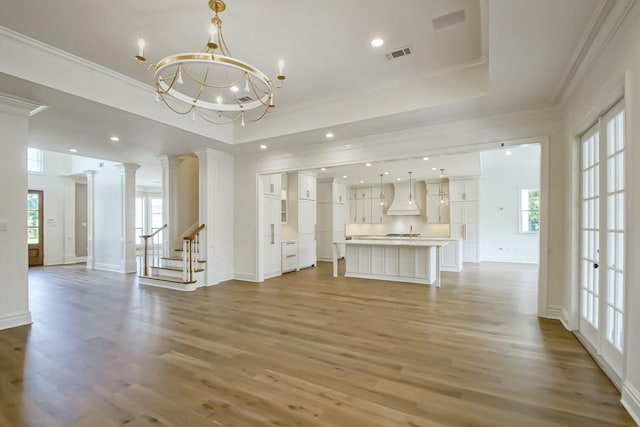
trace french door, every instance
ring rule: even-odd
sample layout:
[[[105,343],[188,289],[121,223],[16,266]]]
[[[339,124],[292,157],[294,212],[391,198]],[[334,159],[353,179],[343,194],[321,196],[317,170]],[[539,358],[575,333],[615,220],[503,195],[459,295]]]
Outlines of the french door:
[[[43,191],[37,190],[28,190],[27,201],[27,229],[28,251],[28,266],[38,266],[43,265],[44,256],[43,233]]]
[[[624,344],[625,247],[624,243],[625,233],[625,184],[624,175],[625,165],[624,110],[622,100],[581,137],[581,171],[582,175],[581,196],[581,239],[580,262],[581,266],[580,291],[580,332],[618,376],[622,376]]]

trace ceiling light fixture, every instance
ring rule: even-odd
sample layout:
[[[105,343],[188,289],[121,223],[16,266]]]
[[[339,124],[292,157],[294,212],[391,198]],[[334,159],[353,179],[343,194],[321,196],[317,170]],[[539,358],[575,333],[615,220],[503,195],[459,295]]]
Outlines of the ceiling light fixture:
[[[428,161],[429,159],[429,157],[423,157],[423,160]]]
[[[343,175],[343,179],[347,179],[349,177],[347,175]]]
[[[330,139],[334,137],[334,134],[330,132],[329,133],[325,133],[327,134],[325,135],[327,139]]]
[[[250,64],[232,57],[222,33],[222,22],[218,15],[227,8],[223,0],[209,0],[209,6],[215,14],[211,21],[208,40],[202,52],[175,53],[143,69],[154,71],[156,101],[162,101],[174,112],[183,115],[197,115],[209,122],[216,124],[228,124],[240,121],[241,126],[245,126],[245,121],[259,121],[274,107],[273,92],[273,83],[266,74]],[[141,65],[147,60],[144,55],[145,41],[141,38],[138,42],[138,53],[135,57]],[[278,64],[279,73],[277,79],[280,85],[284,82],[284,61],[280,60]]]
[[[362,184],[365,182],[362,180],[359,181],[361,185]]]
[[[432,171],[436,171],[437,169],[438,168],[434,167],[433,166]]]
[[[511,150],[507,150],[505,154],[508,156],[510,156],[512,154]]]
[[[444,177],[444,169],[442,168],[440,169],[440,173],[439,177],[442,178]]]
[[[387,171],[383,173],[385,174],[383,175],[389,175],[389,172]]]
[[[397,181],[401,181],[401,177],[400,179],[398,176]]]
[[[380,47],[384,45],[384,40],[380,38],[374,38],[371,42],[371,46],[374,47]]]
[[[77,153],[79,151],[76,149],[69,149],[69,151],[73,153]]]
[[[443,205],[447,205],[449,201],[448,199],[448,195],[444,190],[444,182],[440,182],[439,185],[439,203]],[[444,177],[444,169],[440,169],[441,172],[440,177]]]
[[[370,163],[366,163],[366,166],[369,167],[373,164]]]
[[[322,167],[324,168],[319,169],[322,171],[326,171],[326,168]]]
[[[381,206],[384,206],[385,204],[384,185],[383,182],[383,178],[384,174],[380,174],[381,190],[379,197],[379,202]]]
[[[263,149],[267,149],[267,145],[262,144],[261,146],[260,144],[260,149],[265,150]]]
[[[111,138],[110,136],[110,141],[115,142],[121,141],[120,140],[120,138],[116,136],[112,136]]]

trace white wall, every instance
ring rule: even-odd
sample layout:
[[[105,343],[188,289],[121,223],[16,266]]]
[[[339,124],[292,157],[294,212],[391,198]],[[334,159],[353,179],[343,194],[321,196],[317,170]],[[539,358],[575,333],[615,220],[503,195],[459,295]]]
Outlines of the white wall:
[[[31,323],[28,301],[28,266],[26,228],[27,208],[26,204],[27,190],[27,153],[28,111],[23,107],[6,103],[0,98],[0,141],[2,141],[2,154],[0,158],[0,222],[5,230],[0,230],[0,270],[2,274],[0,289],[0,329],[8,328]]]
[[[94,203],[95,221],[94,225],[95,239],[95,268],[114,271],[119,271],[123,255],[122,246],[123,224],[123,199],[122,172],[113,165],[104,165],[95,175],[95,198]]]
[[[578,329],[579,318],[578,234],[579,220],[577,213],[579,180],[578,170],[579,166],[578,144],[579,136],[603,113],[624,94],[626,109],[626,189],[626,263],[627,269],[625,273],[626,293],[625,343],[626,363],[623,393],[623,403],[630,411],[636,422],[640,423],[640,332],[640,264],[634,261],[640,258],[640,224],[637,220],[640,216],[640,194],[636,186],[640,179],[640,169],[636,165],[640,164],[640,44],[640,5],[636,2],[623,24],[604,52],[589,69],[582,82],[571,95],[566,105],[566,115],[565,142],[573,151],[571,162],[564,163],[569,171],[573,166],[572,189],[574,207],[571,218],[572,222],[566,225],[574,232],[571,242],[573,251],[565,261],[573,265],[572,275],[563,288],[564,305],[571,328]]]
[[[64,180],[70,171],[71,156],[49,151],[43,151],[43,174],[28,173],[28,188],[34,190],[43,190],[44,219],[43,223],[44,233],[44,265],[64,264],[65,260],[65,198],[69,197],[65,191],[67,187]]]
[[[481,168],[480,191],[480,261],[527,263],[537,263],[539,258],[539,233],[520,233],[520,194],[523,189],[540,189],[540,145],[531,145],[527,147],[507,147],[512,155],[506,156],[507,149],[487,151],[480,153]]]

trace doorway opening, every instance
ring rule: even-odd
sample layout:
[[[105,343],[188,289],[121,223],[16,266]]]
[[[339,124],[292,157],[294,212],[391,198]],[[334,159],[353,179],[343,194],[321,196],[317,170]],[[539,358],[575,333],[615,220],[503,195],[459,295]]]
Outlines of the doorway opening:
[[[44,239],[43,216],[43,197],[44,192],[40,190],[29,190],[27,197],[27,226],[28,254],[29,266],[42,266],[44,263]]]

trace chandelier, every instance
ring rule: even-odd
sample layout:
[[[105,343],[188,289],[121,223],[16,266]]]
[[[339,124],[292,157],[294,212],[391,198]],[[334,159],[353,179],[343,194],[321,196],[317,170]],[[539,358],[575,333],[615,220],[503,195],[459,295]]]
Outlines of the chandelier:
[[[168,56],[159,61],[144,68],[147,71],[154,70],[156,102],[162,101],[174,112],[183,115],[190,115],[193,121],[198,117],[215,124],[230,124],[239,120],[242,127],[246,121],[259,121],[274,107],[273,90],[273,82],[262,71],[247,63],[232,57],[224,39],[221,20],[219,14],[227,8],[222,0],[209,0],[209,6],[215,14],[211,21],[208,41],[201,52],[181,53]],[[136,58],[141,66],[146,60],[144,55],[145,41],[139,38]],[[283,73],[284,63],[281,59],[278,64],[279,68],[278,81],[281,85],[285,78]]]

